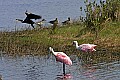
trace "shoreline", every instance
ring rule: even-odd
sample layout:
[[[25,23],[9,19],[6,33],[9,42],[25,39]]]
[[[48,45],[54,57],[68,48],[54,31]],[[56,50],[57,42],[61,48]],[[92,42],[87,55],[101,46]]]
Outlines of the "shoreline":
[[[27,30],[12,32],[1,32],[0,35],[0,51],[3,52],[9,56],[15,57],[20,56],[25,56],[29,55],[34,57],[35,56],[40,56],[49,55],[49,49],[48,49],[50,46],[54,48],[55,51],[60,51],[64,52],[68,55],[70,56],[75,55],[81,58],[85,61],[87,62],[84,63],[97,63],[104,62],[119,61],[120,59],[120,22],[113,24],[113,22],[109,23],[107,23],[105,28],[100,32],[99,33],[97,39],[95,34],[91,33],[88,32],[88,33],[77,36],[83,28],[84,28],[82,24],[73,24],[69,26],[64,26],[56,28],[55,33],[51,33],[52,29],[51,28],[47,28],[38,30]],[[95,44],[97,45],[96,49],[97,51],[90,54],[86,53],[84,53],[75,49],[75,46],[72,45],[72,42],[76,40],[76,42],[77,40],[79,45],[85,43]],[[86,61],[87,57],[92,59],[92,61]]]
[[[46,48],[50,47],[48,46],[53,46],[55,48],[61,49],[63,52],[62,47],[66,48],[66,46],[73,47],[71,44],[72,44],[72,41],[76,40],[80,43],[79,44],[85,43],[89,43],[96,44],[98,49],[102,49],[103,48],[107,50],[118,52],[120,52],[120,39],[119,35],[120,33],[119,31],[120,27],[119,22],[116,22],[115,26],[112,21],[108,23],[105,25],[110,27],[105,27],[105,29],[100,32],[99,33],[98,38],[95,38],[95,34],[90,33],[84,34],[78,37],[75,36],[78,35],[80,30],[83,29],[83,24],[73,24],[69,26],[65,26],[59,27],[57,28],[54,34],[51,34],[51,28],[42,29],[38,30],[27,30],[11,32],[1,32],[0,35],[1,36],[0,41],[1,45],[0,46],[1,47],[0,50],[5,52],[14,54],[17,53],[28,52],[32,51],[32,53],[36,52],[38,53],[43,52],[45,54],[47,49]],[[114,31],[115,29],[116,31],[116,32]],[[111,35],[110,33],[111,30]],[[42,49],[44,50],[41,50]]]

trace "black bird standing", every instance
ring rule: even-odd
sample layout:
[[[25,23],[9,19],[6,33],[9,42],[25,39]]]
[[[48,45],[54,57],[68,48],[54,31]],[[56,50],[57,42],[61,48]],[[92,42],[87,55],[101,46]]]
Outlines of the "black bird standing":
[[[25,18],[30,19],[36,19],[34,20],[38,19],[41,19],[42,17],[42,16],[31,13],[28,13],[26,10],[25,14],[28,16]]]
[[[58,19],[56,18],[55,20],[51,21],[48,22],[52,24],[53,24],[53,30],[55,30],[58,24]]]
[[[40,29],[44,23],[44,22],[47,20],[43,19],[40,21],[36,22],[36,24],[40,26]]]
[[[50,23],[54,25],[54,24],[58,24],[58,19],[57,18],[54,20],[48,22]]]
[[[67,18],[69,19],[61,23],[64,25],[70,24],[71,22],[70,21],[70,17]]]
[[[36,23],[31,20],[27,18],[24,19],[26,20],[16,19],[16,20],[21,22],[24,23],[31,24],[31,26],[35,29],[33,24],[34,24]]]

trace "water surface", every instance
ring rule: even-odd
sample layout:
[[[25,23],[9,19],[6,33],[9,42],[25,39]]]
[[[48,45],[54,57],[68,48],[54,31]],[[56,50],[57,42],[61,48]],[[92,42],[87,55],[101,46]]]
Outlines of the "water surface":
[[[65,20],[69,17],[71,17],[73,19],[79,18],[80,14],[81,15],[79,7],[84,5],[84,4],[83,0],[0,0],[0,30],[10,30],[15,29],[15,27],[16,25],[18,29],[19,28],[23,26],[24,27],[28,27],[28,25],[24,25],[22,24],[21,26],[21,23],[18,23],[14,20],[17,18],[24,19],[26,17],[24,13],[27,9],[29,11],[27,12],[32,12],[36,14],[40,15],[48,21],[51,20],[55,19],[57,17],[59,20],[61,22]]]
[[[34,56],[34,57],[30,55],[21,57],[18,56],[14,57],[6,55],[2,55],[0,61],[0,75],[1,75],[3,80],[63,80],[61,74],[62,76],[62,63],[57,62],[55,61],[55,57],[51,55],[49,58],[46,54],[46,56]],[[115,61],[107,63],[106,62],[95,64],[88,64],[84,63],[80,57],[79,59],[76,55],[72,55],[70,56],[73,62],[73,65],[71,66],[66,65],[66,73],[71,75],[72,78],[66,80],[119,80],[120,78],[120,61]]]

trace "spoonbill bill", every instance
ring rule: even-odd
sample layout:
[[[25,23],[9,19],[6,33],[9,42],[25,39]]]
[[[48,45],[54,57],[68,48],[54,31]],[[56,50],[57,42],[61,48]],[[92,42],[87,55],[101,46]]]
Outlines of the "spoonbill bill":
[[[54,55],[56,59],[56,61],[58,61],[62,63],[63,63],[63,73],[65,77],[65,64],[70,65],[72,65],[72,61],[71,61],[70,57],[69,57],[63,52],[56,52],[52,49],[54,48],[49,47],[50,53],[51,51]]]
[[[77,41],[73,41],[73,44],[77,47],[75,48],[84,52],[92,52],[96,51],[95,48],[97,45],[91,44],[84,44],[78,45],[78,42]]]

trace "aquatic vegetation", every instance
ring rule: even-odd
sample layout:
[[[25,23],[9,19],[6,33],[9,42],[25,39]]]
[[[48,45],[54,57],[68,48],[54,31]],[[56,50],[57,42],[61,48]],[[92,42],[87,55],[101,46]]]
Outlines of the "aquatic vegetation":
[[[99,3],[95,1],[91,2],[90,2],[87,0],[84,1],[84,2],[86,6],[86,7],[84,10],[81,6],[80,9],[81,13],[82,12],[84,11],[86,15],[86,17],[84,17],[80,16],[80,20],[84,23],[85,27],[86,28],[84,28],[80,31],[81,33],[79,34],[83,34],[83,32],[86,33],[90,32],[91,33],[96,34],[95,37],[97,38],[99,35],[100,31],[104,28],[103,26],[110,21],[120,21],[120,7],[119,9],[120,5],[120,1],[118,0],[113,0],[115,1],[111,0],[108,0],[104,1],[100,0],[100,1]]]
[[[105,48],[108,49],[120,52],[119,46],[120,42],[119,44],[120,36],[119,38],[120,30],[119,32],[120,28],[119,22],[110,22],[106,24],[106,28],[105,26],[99,35],[99,38],[94,38],[94,33],[93,35],[89,34],[85,34],[80,37],[76,37],[76,35],[80,33],[78,32],[84,28],[82,25],[83,24],[72,24],[74,25],[60,27],[56,29],[56,33],[54,34],[50,34],[51,32],[51,28],[46,28],[39,30],[26,30],[11,32],[1,32],[0,35],[1,36],[0,41],[1,42],[0,46],[1,51],[6,51],[7,53],[16,54],[20,53],[21,54],[25,54],[29,52],[29,53],[40,54],[47,54],[48,48],[48,46],[52,46],[56,48],[57,49],[61,49],[61,50],[65,48],[68,53],[72,53],[71,49],[69,48],[73,48],[71,44],[74,40],[76,40],[82,44],[83,43],[90,43],[99,45],[97,47]]]

